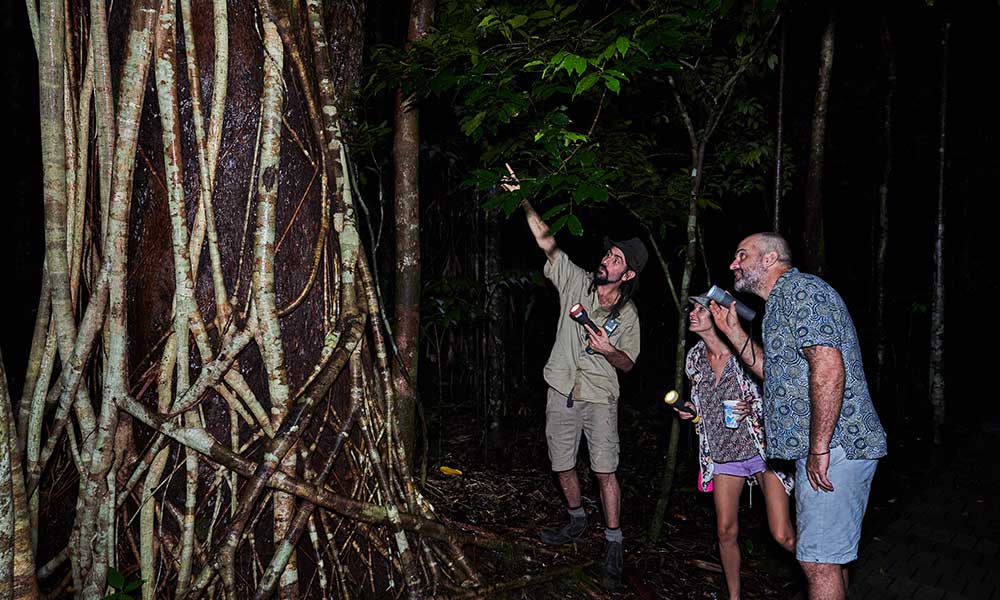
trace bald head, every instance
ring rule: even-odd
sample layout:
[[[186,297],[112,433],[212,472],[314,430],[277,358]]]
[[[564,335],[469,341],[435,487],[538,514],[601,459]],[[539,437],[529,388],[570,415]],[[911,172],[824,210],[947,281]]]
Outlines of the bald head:
[[[779,276],[791,268],[791,254],[787,241],[778,234],[770,232],[761,232],[747,237],[740,244],[736,252],[734,261],[729,265],[734,274],[734,286],[736,290],[755,294],[765,299]]]
[[[776,262],[791,266],[791,252],[788,242],[781,235],[771,232],[760,232],[749,237],[748,240],[755,244],[761,256],[765,256],[773,252],[776,256]]]

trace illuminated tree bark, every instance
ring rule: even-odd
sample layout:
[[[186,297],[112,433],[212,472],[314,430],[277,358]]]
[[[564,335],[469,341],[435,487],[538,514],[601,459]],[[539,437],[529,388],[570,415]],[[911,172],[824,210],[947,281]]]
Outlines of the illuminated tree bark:
[[[421,277],[420,236],[419,155],[420,140],[419,125],[419,109],[413,96],[406,95],[403,89],[397,89],[395,105],[395,130],[393,154],[395,170],[395,205],[396,273],[394,326],[395,338],[402,362],[394,371],[394,383],[399,399],[399,434],[411,457],[414,447],[417,391],[412,387],[416,380],[419,349]],[[435,0],[412,0],[408,22],[407,45],[427,35],[433,21]]]
[[[78,597],[97,599],[119,588],[142,598],[357,597],[395,586],[414,598],[478,583],[460,548],[466,543],[503,547],[495,537],[466,535],[441,525],[410,477],[406,450],[393,433],[399,415],[379,303],[356,225],[347,148],[341,143],[345,100],[359,73],[364,12],[359,2],[342,2],[326,12],[318,0],[276,4],[147,0],[113,4],[45,1],[27,11],[38,51],[45,214],[45,274],[23,397],[14,404],[2,389],[0,488],[0,512],[0,586],[14,598],[37,598],[39,585],[54,596],[71,586]],[[67,535],[54,523],[67,506],[54,501],[58,463],[78,476],[72,529]]]

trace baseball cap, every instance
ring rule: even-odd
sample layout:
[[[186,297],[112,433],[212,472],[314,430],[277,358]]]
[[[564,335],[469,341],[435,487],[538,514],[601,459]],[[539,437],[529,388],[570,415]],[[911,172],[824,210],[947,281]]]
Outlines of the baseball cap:
[[[710,308],[709,307],[710,298],[706,295],[693,295],[688,297],[689,302],[694,303],[700,304],[706,308]]]
[[[604,242],[605,250],[609,249],[613,246],[619,248],[622,252],[630,269],[639,274],[645,265],[648,259],[648,252],[644,244],[639,238],[635,237],[620,241],[611,240],[609,237],[605,237]]]

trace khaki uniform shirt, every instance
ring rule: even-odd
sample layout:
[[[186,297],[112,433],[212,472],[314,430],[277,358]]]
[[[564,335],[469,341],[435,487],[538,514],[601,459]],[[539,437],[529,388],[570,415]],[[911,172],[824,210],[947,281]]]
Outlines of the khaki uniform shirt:
[[[598,326],[605,326],[611,308],[601,307],[596,293],[587,294],[593,276],[573,263],[564,252],[560,252],[554,262],[547,261],[544,267],[544,275],[552,281],[559,292],[560,308],[555,342],[543,373],[546,381],[552,388],[566,396],[572,390],[574,400],[606,404],[619,398],[619,387],[616,369],[600,354],[586,352],[588,336],[585,328],[570,318],[568,309],[576,303],[582,304],[590,317]],[[610,336],[611,344],[635,362],[640,352],[640,328],[637,310],[630,300],[621,309],[616,326]]]

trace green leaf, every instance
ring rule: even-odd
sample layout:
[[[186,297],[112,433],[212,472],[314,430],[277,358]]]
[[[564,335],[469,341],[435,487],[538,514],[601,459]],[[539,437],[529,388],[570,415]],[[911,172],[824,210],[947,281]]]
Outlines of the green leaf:
[[[552,207],[544,213],[541,217],[542,221],[547,221],[553,217],[559,214],[563,211],[569,206],[569,202],[564,202]]]
[[[550,68],[555,68],[554,73],[558,72],[559,68],[564,68],[563,61],[568,53],[564,50],[560,50],[549,60],[548,65],[543,71],[542,76],[543,80],[547,76]]]
[[[551,66],[555,66],[560,64],[569,53],[564,50],[560,50],[550,59],[549,64]]]
[[[541,10],[535,12],[530,15],[530,18],[536,20],[551,17],[555,14],[550,10]]]
[[[577,9],[578,4],[572,4],[563,9],[559,14],[559,19],[564,19]]]
[[[481,29],[489,26],[496,18],[496,14],[489,14],[485,17],[484,17],[478,25],[477,28]]]
[[[516,15],[508,21],[509,26],[516,29],[522,27],[528,20],[528,16],[524,15]]]
[[[526,68],[525,69],[537,66],[543,65],[544,63],[543,61],[539,60],[534,60],[525,64],[522,68]]]
[[[128,593],[136,590],[140,588],[144,582],[143,580],[134,580],[127,583],[124,587],[122,591]]]
[[[573,193],[573,197],[576,202],[581,203],[591,199],[601,202],[608,201],[609,195],[607,191],[589,182],[582,182]]]
[[[582,225],[578,218],[575,215],[571,214],[567,216],[566,225],[572,235],[577,236],[582,235],[584,230]]]
[[[583,75],[587,68],[588,63],[586,59],[580,56],[573,54],[567,54],[560,65],[560,67],[564,68],[571,74],[575,71],[579,75]]]
[[[705,209],[709,208],[717,210],[721,210],[721,206],[717,203],[706,197],[700,196],[697,202],[700,208]]]
[[[546,134],[547,133],[543,130],[539,130],[541,131],[536,132],[534,136],[534,142],[537,142],[543,138]]]
[[[606,88],[616,94],[620,93],[620,84],[619,80],[609,76],[605,76],[604,79]]]
[[[550,235],[554,235],[565,226],[568,220],[571,215],[565,215],[555,221],[549,230]]]
[[[463,123],[461,127],[465,134],[471,137],[481,124],[486,115],[486,111],[481,111],[474,116]]]
[[[578,82],[573,95],[575,97],[581,93],[591,88],[597,81],[600,77],[600,73],[595,72],[589,74]]]
[[[109,568],[107,575],[107,582],[109,586],[116,590],[120,590],[124,587],[125,581],[124,576],[120,572],[113,568]]]
[[[629,39],[623,36],[619,36],[616,40],[615,44],[621,56],[624,57],[630,46],[630,42]]]

